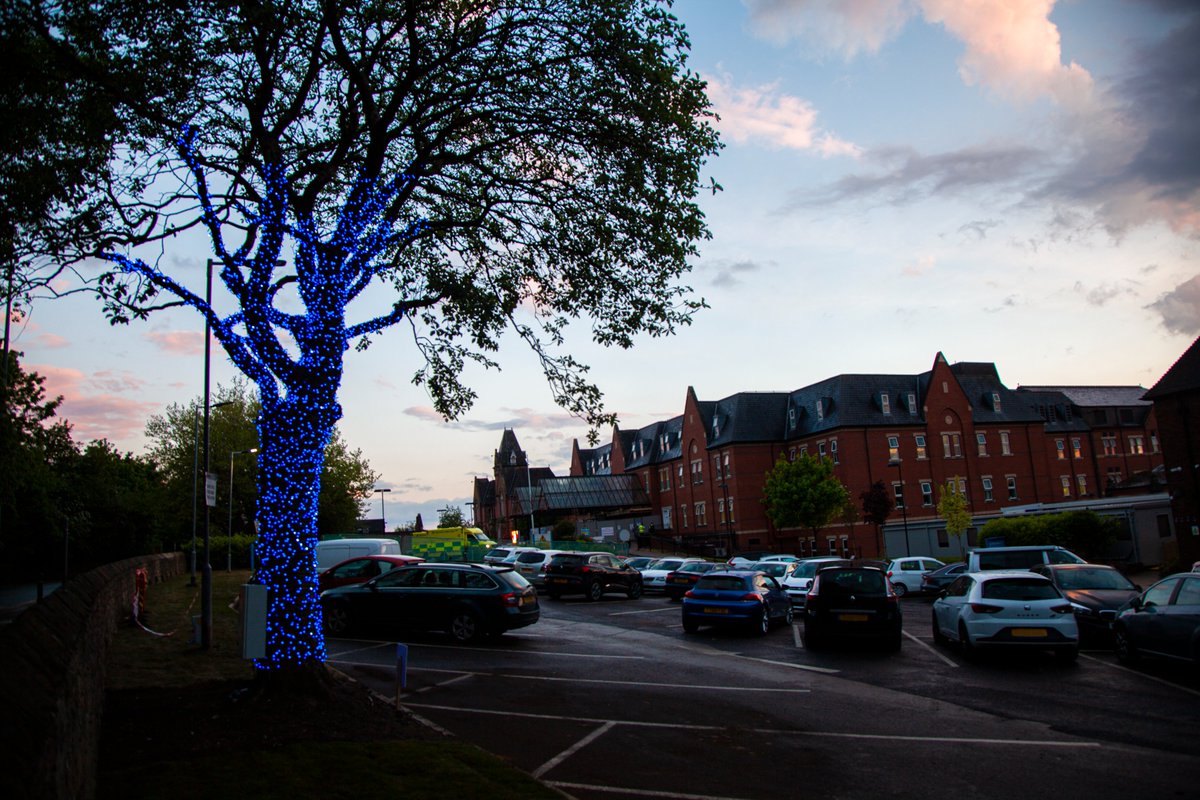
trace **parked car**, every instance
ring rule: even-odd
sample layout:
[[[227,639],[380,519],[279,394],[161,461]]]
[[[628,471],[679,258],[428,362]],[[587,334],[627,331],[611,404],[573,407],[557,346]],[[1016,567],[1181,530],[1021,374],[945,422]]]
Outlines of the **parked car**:
[[[672,600],[679,600],[698,580],[702,575],[717,569],[725,569],[724,565],[712,562],[701,561],[685,563],[676,570],[672,571],[666,575],[664,586],[664,593]]]
[[[552,556],[566,551],[551,549],[544,550],[538,549],[519,551],[512,556],[511,566],[537,589],[545,586],[545,573]]]
[[[851,561],[836,557],[817,557],[801,560],[791,575],[781,582],[794,607],[801,610],[804,606],[809,589],[818,569],[823,566],[836,564],[845,565],[852,565]]]
[[[982,647],[1003,647],[1049,649],[1062,661],[1074,661],[1078,654],[1079,632],[1071,604],[1048,578],[1028,572],[993,571],[986,573],[966,573],[954,581],[933,603],[932,616],[933,637],[936,643],[959,642],[965,657],[971,657]]]
[[[1172,575],[1154,584],[1130,602],[1129,606],[1118,614],[1113,629],[1118,658],[1124,663],[1133,663],[1144,655],[1149,655],[1186,661],[1193,664],[1200,663],[1200,573],[1191,572]]]
[[[801,562],[798,560],[794,561],[774,560],[764,560],[751,565],[750,569],[763,572],[781,582],[791,575]]]
[[[826,566],[818,570],[807,595],[803,617],[805,646],[809,649],[819,649],[831,639],[838,638],[876,641],[891,650],[899,650],[902,642],[902,613],[897,592],[881,567],[843,565]]]
[[[498,565],[504,562],[516,553],[539,550],[536,547],[526,546],[500,545],[492,548],[485,553],[483,557],[483,563]]]
[[[796,562],[801,560],[800,557],[790,554],[770,554],[772,555],[767,555],[760,559],[759,563],[764,562],[772,562],[776,561],[789,562]]]
[[[404,566],[422,562],[424,559],[416,556],[396,555],[370,555],[345,560],[319,573],[318,578],[320,592],[340,586],[362,583],[372,579],[399,566]]]
[[[641,570],[645,568],[658,559],[658,556],[634,556],[630,557],[622,557],[623,562],[636,569]]]
[[[683,595],[682,622],[685,633],[694,633],[703,625],[742,626],[759,634],[765,634],[773,622],[791,624],[793,620],[792,604],[778,582],[763,573],[749,570],[719,570],[702,575],[694,587]]]
[[[1092,564],[1047,564],[1032,567],[1030,571],[1048,577],[1070,602],[1079,628],[1081,639],[1092,639],[1109,640],[1117,612],[1141,593],[1141,587],[1135,585],[1115,568],[1106,565]]]
[[[582,594],[589,600],[599,600],[605,592],[622,591],[631,599],[640,597],[644,591],[643,574],[608,552],[561,552],[553,556],[547,566],[545,577],[545,587],[550,599],[557,599],[563,595]]]
[[[324,570],[351,558],[372,555],[401,555],[401,548],[398,540],[386,538],[345,538],[316,542],[315,553],[318,570]]]
[[[1039,564],[1078,563],[1086,563],[1083,559],[1066,549],[1056,546],[1006,546],[974,549],[967,553],[967,572],[977,572],[997,570],[1022,571]]]
[[[945,566],[944,562],[930,557],[907,557],[890,561],[886,569],[887,577],[891,582],[896,594],[901,597],[911,592],[916,593],[922,591],[922,578],[924,573],[933,571]]]
[[[733,569],[747,569],[753,564],[768,556],[773,555],[771,551],[760,550],[743,552],[733,555],[727,562],[727,566]]]
[[[537,623],[540,613],[536,590],[512,568],[474,564],[424,563],[399,567],[365,583],[334,588],[321,594],[324,627],[330,635],[340,636],[349,632],[444,631],[460,642],[469,642]]]
[[[704,559],[690,557],[686,558],[678,557],[671,557],[657,560],[647,567],[641,570],[641,574],[644,581],[644,588],[647,593],[654,592],[665,592],[666,578],[668,574],[689,563],[703,563]]]
[[[947,587],[962,574],[966,571],[966,562],[957,562],[926,573],[922,575],[921,584],[922,593],[935,595]]]

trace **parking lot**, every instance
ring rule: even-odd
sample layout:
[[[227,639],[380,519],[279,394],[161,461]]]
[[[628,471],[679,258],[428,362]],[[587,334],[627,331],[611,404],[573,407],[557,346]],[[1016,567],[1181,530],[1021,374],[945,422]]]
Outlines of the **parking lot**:
[[[1074,666],[1033,654],[1000,654],[972,662],[932,642],[928,599],[905,598],[905,643],[898,654],[848,646],[813,652],[804,649],[803,625],[781,626],[760,637],[733,631],[682,632],[679,605],[656,595],[632,601],[612,596],[596,602],[542,599],[542,621],[483,646],[458,646],[436,633],[409,639],[402,705],[436,726],[483,747],[574,797],[748,798],[805,795],[816,790],[826,797],[925,797],[953,792],[973,797],[1062,796],[1073,797],[1197,796],[1200,785],[1200,679],[1188,670],[1151,662],[1136,670],[1121,667],[1107,650],[1085,651]],[[329,642],[330,662],[389,697],[397,692],[397,646],[392,642],[337,638]]]

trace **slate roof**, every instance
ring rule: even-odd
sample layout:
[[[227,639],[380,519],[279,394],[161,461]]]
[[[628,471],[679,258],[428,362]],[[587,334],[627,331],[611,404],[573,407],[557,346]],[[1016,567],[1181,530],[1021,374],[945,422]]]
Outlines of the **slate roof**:
[[[1143,398],[1148,392],[1143,386],[1021,386],[1018,391],[1045,391],[1060,392],[1073,404],[1081,408],[1102,407],[1147,407],[1153,404]]]
[[[535,488],[537,510],[566,511],[590,509],[649,507],[649,498],[636,475],[576,476],[546,479],[538,482]],[[522,497],[524,509],[529,508]]]
[[[1175,394],[1200,390],[1200,339],[1197,339],[1180,357],[1149,391],[1144,394],[1144,399],[1153,401]]]

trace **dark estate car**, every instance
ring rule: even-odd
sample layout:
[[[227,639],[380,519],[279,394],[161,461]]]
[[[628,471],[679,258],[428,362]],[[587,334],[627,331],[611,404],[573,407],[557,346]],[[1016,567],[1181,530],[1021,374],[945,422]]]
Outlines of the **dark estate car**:
[[[836,637],[876,640],[892,650],[900,650],[902,638],[902,617],[899,599],[884,570],[873,566],[848,566],[838,565],[818,569],[806,599],[804,617],[805,632],[804,641],[807,648],[818,649],[830,639]]]
[[[325,629],[332,635],[339,636],[351,631],[446,631],[459,642],[470,642],[486,636],[498,636],[507,631],[538,622],[540,612],[536,590],[512,568],[473,564],[438,563],[399,567],[365,583],[331,589],[321,595]]]
[[[703,574],[719,569],[725,569],[725,565],[711,562],[691,562],[682,565],[677,569],[667,574],[665,578],[664,591],[667,597],[672,600],[680,600],[688,590],[692,588]]]
[[[1172,575],[1156,583],[1130,602],[1129,606],[1119,613],[1114,625],[1117,654],[1122,662],[1130,663],[1147,654],[1186,661],[1194,665],[1200,664],[1200,574],[1192,572]]]
[[[936,595],[942,590],[946,588],[966,571],[967,564],[963,562],[958,562],[927,572],[922,575],[920,591],[925,594]]]
[[[319,592],[340,586],[363,583],[400,566],[406,566],[424,561],[422,557],[402,555],[369,555],[346,560],[336,564],[318,574]]]
[[[572,552],[555,554],[546,567],[544,583],[547,593],[552,600],[568,594],[582,594],[589,600],[599,600],[604,593],[612,591],[624,592],[629,598],[639,598],[643,592],[643,578],[641,572],[607,552]]]
[[[1107,639],[1111,637],[1112,624],[1118,612],[1140,593],[1141,588],[1131,582],[1114,567],[1096,564],[1042,564],[1034,567],[1029,571],[1049,578],[1069,601],[1076,620],[1081,638]]]
[[[743,626],[759,634],[765,634],[774,620],[791,625],[793,617],[792,603],[787,594],[775,579],[760,572],[747,570],[720,570],[702,575],[694,587],[683,595],[682,624],[686,633],[694,633],[703,625],[724,625]]]

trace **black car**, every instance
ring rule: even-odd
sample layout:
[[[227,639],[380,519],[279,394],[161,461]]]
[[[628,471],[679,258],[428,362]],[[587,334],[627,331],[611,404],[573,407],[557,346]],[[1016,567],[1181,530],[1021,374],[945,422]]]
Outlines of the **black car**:
[[[1095,564],[1044,564],[1032,567],[1029,571],[1049,578],[1070,602],[1078,626],[1081,639],[1086,638],[1108,640],[1111,636],[1112,624],[1119,610],[1140,593],[1141,589],[1130,581],[1116,569],[1110,566]]]
[[[665,578],[664,591],[667,597],[672,600],[680,600],[686,592],[692,588],[703,574],[718,569],[726,569],[725,565],[711,562],[690,562],[682,565],[677,569],[667,574]]]
[[[946,588],[965,572],[967,566],[965,562],[958,562],[927,572],[922,575],[920,591],[924,594],[936,596],[941,591]]]
[[[804,640],[806,648],[817,649],[833,638],[876,640],[891,650],[899,650],[902,639],[902,619],[900,602],[883,569],[872,566],[830,566],[818,570],[806,599],[804,617]]]
[[[400,567],[363,584],[333,588],[321,594],[325,630],[337,637],[350,632],[445,631],[459,642],[468,642],[538,622],[540,612],[536,590],[512,568],[476,564],[426,563],[408,567]]]
[[[1118,658],[1124,663],[1133,663],[1145,654],[1180,660],[1196,665],[1200,663],[1200,573],[1183,573],[1170,576],[1154,584],[1119,613],[1114,624],[1114,634]]]
[[[604,593],[614,591],[624,592],[630,599],[640,597],[643,592],[643,578],[641,572],[607,552],[571,552],[554,554],[546,568],[544,584],[547,593],[552,600],[564,595],[581,594],[591,601],[599,600]]]

